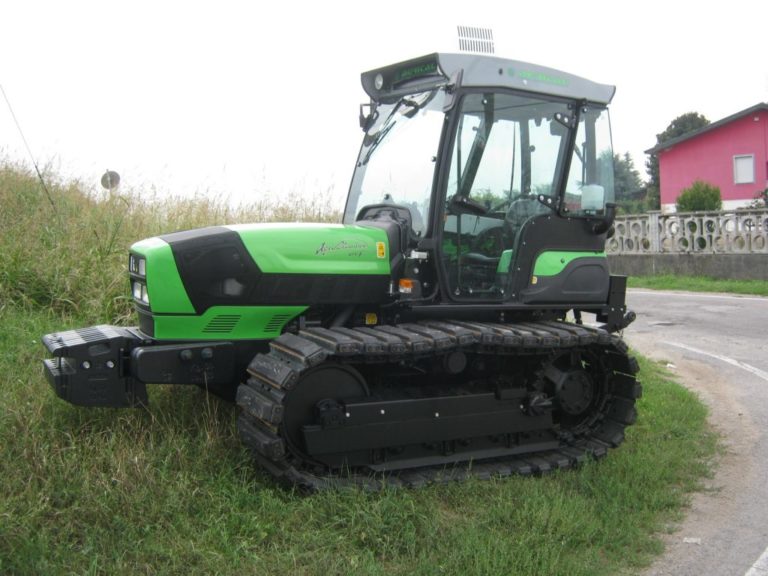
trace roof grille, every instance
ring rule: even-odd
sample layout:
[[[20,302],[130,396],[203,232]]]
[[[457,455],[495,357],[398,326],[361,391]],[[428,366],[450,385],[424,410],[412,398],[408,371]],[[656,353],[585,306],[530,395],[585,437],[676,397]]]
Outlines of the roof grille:
[[[459,50],[467,52],[478,52],[488,54],[495,54],[492,28],[485,28],[462,26],[457,26],[459,45]]]

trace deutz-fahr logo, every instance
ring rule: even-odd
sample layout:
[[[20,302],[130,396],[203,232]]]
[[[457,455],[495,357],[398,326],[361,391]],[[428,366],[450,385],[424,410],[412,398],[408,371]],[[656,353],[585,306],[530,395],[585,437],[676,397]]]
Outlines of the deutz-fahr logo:
[[[368,249],[368,245],[364,242],[357,241],[355,242],[347,242],[346,240],[342,240],[332,245],[330,245],[324,241],[314,254],[323,256],[331,252],[348,251],[350,256],[360,256],[364,250]]]

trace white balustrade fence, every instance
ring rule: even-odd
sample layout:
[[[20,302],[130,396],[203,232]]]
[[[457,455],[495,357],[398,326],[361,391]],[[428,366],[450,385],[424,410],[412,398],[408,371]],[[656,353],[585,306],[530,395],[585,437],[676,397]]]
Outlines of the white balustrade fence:
[[[641,215],[620,216],[615,219],[615,233],[606,243],[607,254],[655,254],[666,253],[675,254],[688,253],[733,254],[768,253],[768,209],[745,209],[726,212],[702,212],[663,214],[654,211]]]

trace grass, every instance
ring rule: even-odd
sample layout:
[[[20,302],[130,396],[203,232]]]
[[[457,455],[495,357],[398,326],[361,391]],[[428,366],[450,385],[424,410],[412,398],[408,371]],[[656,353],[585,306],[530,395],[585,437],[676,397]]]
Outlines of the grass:
[[[670,275],[661,275],[648,277],[630,277],[628,281],[629,288],[645,288],[663,290],[680,290],[700,292],[717,292],[750,295],[768,296],[768,281],[754,280],[743,280],[719,279],[704,277],[689,277]]]
[[[190,205],[156,204],[130,197],[94,197],[75,185],[52,185],[56,216],[29,176],[8,167],[0,172],[0,225],[11,227],[0,239],[0,485],[0,574],[394,574],[607,575],[636,570],[649,562],[662,546],[657,534],[680,515],[689,495],[709,472],[717,441],[706,425],[706,410],[692,394],[673,382],[660,366],[640,358],[645,395],[639,402],[640,420],[627,433],[627,442],[605,460],[543,478],[514,478],[371,494],[357,489],[305,497],[279,488],[253,464],[238,440],[235,424],[236,408],[191,387],[151,387],[148,410],[80,409],[56,399],[42,375],[40,334],[112,319],[111,313],[128,317],[124,291],[124,251],[131,241],[160,231],[213,222],[251,219],[253,207],[230,213],[215,204]]]
[[[214,225],[270,221],[340,221],[340,209],[332,205],[327,192],[300,203],[289,197],[271,201],[262,199],[235,207],[211,197],[175,198],[143,197],[133,193],[108,193],[94,191],[77,182],[57,182],[55,175],[47,175],[50,202],[36,177],[16,166],[5,163],[0,159],[0,263],[0,293],[4,299],[43,309],[51,309],[62,314],[98,319],[105,322],[128,321],[133,315],[125,272],[128,246],[137,240],[174,231]]]
[[[275,574],[611,574],[643,565],[662,548],[655,534],[678,515],[689,494],[707,472],[716,441],[705,425],[706,411],[690,392],[673,383],[658,365],[641,360],[645,394],[639,405],[640,421],[629,431],[626,443],[606,459],[574,471],[536,479],[518,478],[370,494],[354,489],[306,497],[283,491],[253,465],[236,437],[234,407],[187,387],[152,388],[149,410],[81,409],[56,399],[43,380],[39,364],[42,354],[36,336],[61,325],[57,315],[6,306],[0,314],[2,324],[0,405],[0,573],[21,574],[209,574],[264,573]]]

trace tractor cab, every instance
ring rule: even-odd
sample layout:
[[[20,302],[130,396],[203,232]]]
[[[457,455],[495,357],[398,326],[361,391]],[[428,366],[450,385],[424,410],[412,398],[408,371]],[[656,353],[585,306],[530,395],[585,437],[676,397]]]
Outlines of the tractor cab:
[[[605,302],[609,276],[602,247],[613,216],[613,156],[607,107],[615,88],[545,68],[489,56],[436,54],[362,74],[362,83],[372,100],[365,110],[361,106],[361,125],[365,132],[344,215],[344,222],[397,229],[391,255],[402,254],[406,286],[427,299],[496,303]]]

